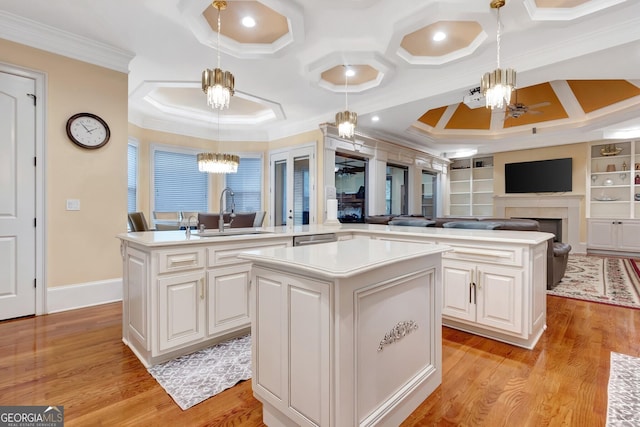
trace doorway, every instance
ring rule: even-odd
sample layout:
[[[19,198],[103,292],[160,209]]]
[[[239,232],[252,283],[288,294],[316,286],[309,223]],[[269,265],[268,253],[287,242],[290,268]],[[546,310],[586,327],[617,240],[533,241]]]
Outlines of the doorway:
[[[338,205],[337,209],[338,213],[337,218],[341,223],[364,223],[367,210],[366,195],[366,189],[365,185],[367,181],[368,159],[341,153],[336,153],[335,158],[335,166],[334,170],[335,178],[336,197]]]
[[[294,226],[315,223],[315,202],[316,198],[315,191],[315,145],[291,150],[274,152],[270,154],[271,193],[272,197],[270,223],[275,226],[293,225]]]

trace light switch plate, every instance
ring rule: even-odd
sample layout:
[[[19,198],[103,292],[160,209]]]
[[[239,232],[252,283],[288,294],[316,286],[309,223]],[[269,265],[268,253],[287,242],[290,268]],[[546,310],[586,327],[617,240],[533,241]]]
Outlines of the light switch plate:
[[[67,199],[66,202],[66,210],[69,211],[79,211],[80,209],[80,200],[76,199]]]

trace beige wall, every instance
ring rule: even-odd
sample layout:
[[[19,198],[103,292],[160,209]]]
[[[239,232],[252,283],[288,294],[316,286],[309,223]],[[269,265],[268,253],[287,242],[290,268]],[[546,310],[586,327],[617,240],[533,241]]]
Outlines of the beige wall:
[[[117,278],[123,276],[118,242],[115,235],[126,230],[127,136],[127,74],[114,71],[0,39],[0,61],[45,73],[47,74],[45,115],[46,125],[44,141],[46,157],[45,167],[46,225],[46,285],[52,287]],[[100,116],[110,125],[111,139],[107,145],[97,150],[86,150],[75,145],[67,138],[65,128],[68,117],[80,112],[90,112]],[[80,199],[81,211],[66,211],[66,199]]]
[[[586,180],[588,143],[573,144],[507,152],[498,153],[494,154],[494,194],[501,195],[505,193],[504,165],[507,163],[542,160],[572,157],[572,186],[573,190],[570,194],[586,195]],[[580,209],[581,214],[580,233],[580,241],[585,243],[587,238],[586,233],[587,228],[585,202],[583,198]]]

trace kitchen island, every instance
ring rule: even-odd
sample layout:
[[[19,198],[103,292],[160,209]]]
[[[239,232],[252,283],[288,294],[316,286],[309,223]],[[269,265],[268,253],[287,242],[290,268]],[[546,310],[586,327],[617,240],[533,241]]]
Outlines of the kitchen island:
[[[340,241],[361,238],[382,241],[429,243],[449,246],[452,250],[442,254],[442,321],[445,325],[526,348],[533,348],[546,327],[546,260],[547,242],[553,234],[529,231],[474,230],[358,224],[235,229],[221,234],[209,229],[207,235],[187,234],[183,231],[138,232],[119,234],[123,262],[123,339],[145,366],[156,364],[250,331],[252,317],[249,296],[251,262],[238,255],[248,250],[292,247],[294,237],[332,234]]]
[[[442,381],[441,298],[441,253],[450,249],[444,245],[377,240],[361,237],[352,239],[312,246],[262,249],[245,252],[239,257],[252,261],[252,358],[254,395],[263,403],[263,421],[270,426],[294,426],[399,425]]]

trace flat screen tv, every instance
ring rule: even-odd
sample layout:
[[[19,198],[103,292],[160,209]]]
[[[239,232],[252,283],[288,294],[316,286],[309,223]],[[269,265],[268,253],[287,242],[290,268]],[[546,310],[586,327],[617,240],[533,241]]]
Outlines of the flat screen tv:
[[[505,164],[505,193],[531,193],[554,192],[568,192],[572,191],[572,158],[557,159],[512,163]]]

